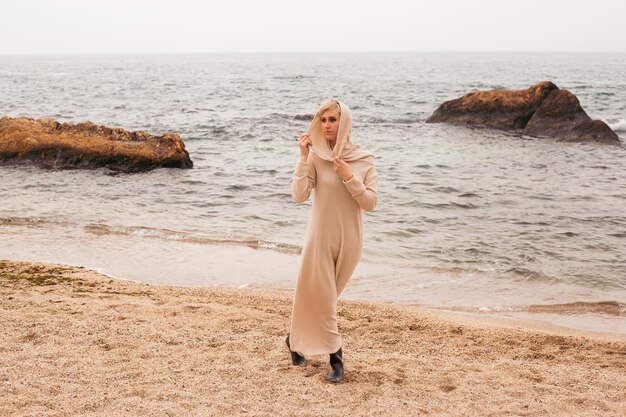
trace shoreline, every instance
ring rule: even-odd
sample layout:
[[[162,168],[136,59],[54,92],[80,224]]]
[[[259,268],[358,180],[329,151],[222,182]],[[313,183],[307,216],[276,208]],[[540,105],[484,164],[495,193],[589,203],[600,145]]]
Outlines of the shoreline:
[[[91,250],[68,262],[65,256],[53,255],[42,261],[36,256],[28,258],[18,258],[5,254],[5,258],[21,262],[46,263],[87,268],[112,279],[150,285],[169,286],[180,288],[231,288],[293,295],[295,279],[287,277],[297,276],[297,270],[300,260],[299,256],[230,245],[217,245],[206,266],[196,265],[196,284],[191,280],[181,284],[173,270],[156,271],[161,277],[157,279],[149,272],[156,269],[133,268],[132,278],[124,275],[139,259],[126,259],[116,266],[117,271],[109,272],[103,261],[113,255]],[[526,304],[498,304],[493,296],[491,302],[471,305],[457,304],[438,304],[445,289],[452,290],[449,286],[442,288],[434,302],[426,303],[421,301],[391,299],[387,296],[372,297],[372,288],[384,282],[376,282],[376,270],[372,275],[369,270],[376,265],[362,261],[357,267],[355,275],[342,295],[342,300],[380,304],[395,304],[405,307],[417,306],[424,309],[468,314],[479,318],[525,322],[532,328],[543,325],[599,334],[605,333],[626,337],[626,302],[597,298],[593,301],[582,301],[578,298],[549,303],[542,299],[535,303],[528,299]],[[248,262],[238,265],[235,274],[228,274],[228,265],[223,262],[224,256],[245,258]],[[277,266],[284,276],[268,280],[274,273],[270,265]],[[99,266],[90,265],[88,261],[96,252],[99,257]],[[202,273],[211,277],[208,281],[198,278]],[[458,301],[459,288],[450,298]],[[74,254],[80,253],[76,241],[69,246],[78,248]],[[186,243],[187,252],[198,255],[197,251],[190,251]],[[257,280],[248,280],[249,276],[259,276]],[[108,242],[110,247],[118,247],[112,242]],[[42,249],[37,248],[33,253],[40,253]],[[370,288],[362,287],[366,281]],[[201,253],[207,253],[200,247]],[[228,278],[224,280],[225,273]]]
[[[475,309],[469,309],[457,307],[433,306],[428,306],[412,303],[403,303],[392,301],[377,301],[358,299],[345,299],[340,297],[340,301],[370,304],[381,306],[390,305],[421,313],[427,312],[440,319],[454,323],[461,322],[468,324],[479,322],[485,326],[527,330],[567,336],[578,336],[607,341],[626,342],[626,333],[618,332],[610,332],[575,328],[557,324],[543,320],[526,319],[507,315],[501,312],[493,311],[485,313]],[[187,289],[220,288],[255,292],[262,294],[293,298],[294,289],[267,287],[254,287],[247,284],[236,286],[216,285],[191,285],[156,283],[150,283],[138,280],[115,276],[79,265],[61,264],[41,262],[12,260],[13,261],[40,264],[58,265],[90,270],[105,277],[122,282],[128,282],[141,285]],[[536,307],[541,305],[534,305],[529,307]]]
[[[82,267],[0,260],[0,306],[4,323],[0,337],[0,415],[144,415],[148,414],[229,415],[348,415],[358,409],[369,415],[597,415],[618,416],[626,413],[626,339],[541,325],[533,329],[511,322],[502,323],[462,313],[436,311],[390,303],[338,300],[338,318],[345,348],[346,379],[342,385],[332,385],[325,382],[329,359],[320,355],[309,357],[307,367],[292,367],[284,341],[288,329],[292,297],[285,292],[216,287],[195,288],[148,284],[111,278]]]
[[[585,330],[564,326],[541,320],[537,320],[501,315],[497,313],[492,315],[486,315],[482,313],[458,311],[444,309],[423,307],[416,307],[427,311],[437,318],[455,323],[470,325],[478,325],[488,328],[494,328],[514,330],[515,329],[530,332],[537,332],[554,335],[580,337],[601,341],[622,342],[626,342],[626,334],[614,332],[605,332],[593,330]]]

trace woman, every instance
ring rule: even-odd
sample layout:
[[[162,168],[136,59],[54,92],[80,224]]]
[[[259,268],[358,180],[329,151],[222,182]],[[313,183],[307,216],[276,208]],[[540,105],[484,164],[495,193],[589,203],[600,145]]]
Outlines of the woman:
[[[372,154],[363,148],[350,142],[352,119],[350,110],[343,102],[330,98],[322,104],[307,131],[299,138],[300,157],[293,176],[292,187],[292,199],[298,203],[306,201],[314,189],[314,198],[293,304],[290,332],[286,340],[294,365],[305,365],[305,355],[330,354],[331,371],[326,377],[329,382],[337,383],[343,381],[342,339],[338,331],[336,314],[337,308],[337,299],[347,284],[361,256],[363,232],[361,210],[372,211],[377,205],[377,175]]]

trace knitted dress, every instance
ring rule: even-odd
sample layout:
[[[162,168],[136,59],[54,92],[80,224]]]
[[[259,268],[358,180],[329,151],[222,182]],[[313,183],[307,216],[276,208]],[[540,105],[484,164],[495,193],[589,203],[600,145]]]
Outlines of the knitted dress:
[[[362,210],[371,211],[377,206],[377,175],[372,154],[357,145],[351,145],[352,151],[341,156],[352,168],[353,176],[347,181],[343,181],[333,169],[333,162],[323,158],[315,144],[306,162],[298,161],[292,180],[292,196],[295,202],[305,202],[313,193],[313,204],[305,240],[294,298],[289,340],[291,349],[301,355],[328,354],[336,352],[342,345],[342,339],[337,326],[337,299],[346,286],[361,256],[363,237]],[[346,111],[342,106],[342,118]]]

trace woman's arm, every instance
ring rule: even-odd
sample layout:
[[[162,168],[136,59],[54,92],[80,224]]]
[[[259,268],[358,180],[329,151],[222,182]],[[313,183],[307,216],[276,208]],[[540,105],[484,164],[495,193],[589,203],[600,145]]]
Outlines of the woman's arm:
[[[305,201],[309,198],[311,191],[315,188],[316,180],[316,172],[314,164],[312,160],[311,152],[307,157],[306,161],[299,159],[293,175],[292,186],[292,197],[295,203],[301,203]]]
[[[378,203],[377,186],[377,180],[378,176],[373,161],[371,165],[367,170],[363,182],[354,175],[347,181],[343,181],[344,184],[353,198],[363,210],[370,212],[374,210]]]

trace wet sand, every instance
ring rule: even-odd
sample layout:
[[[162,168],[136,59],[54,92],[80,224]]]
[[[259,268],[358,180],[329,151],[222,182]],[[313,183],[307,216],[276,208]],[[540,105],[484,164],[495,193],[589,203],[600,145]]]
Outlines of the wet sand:
[[[309,357],[306,367],[292,367],[284,341],[291,311],[292,292],[162,286],[116,280],[83,268],[26,262],[0,261],[0,415],[7,416],[126,416],[146,415],[249,416],[343,416],[348,415],[389,416],[425,415],[526,416],[626,416],[626,336],[563,329],[519,321],[495,320],[458,313],[449,313],[387,303],[339,301],[339,327],[344,339],[345,383],[330,386],[324,379],[329,368],[327,355]]]

